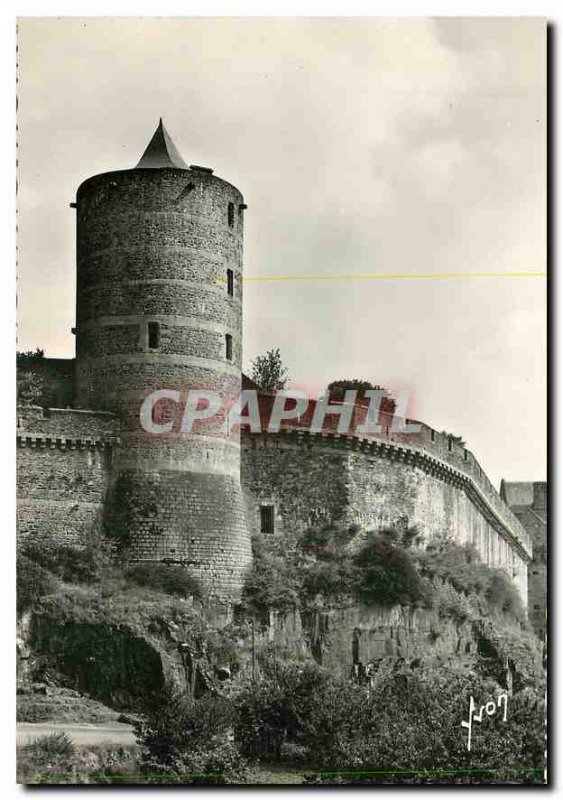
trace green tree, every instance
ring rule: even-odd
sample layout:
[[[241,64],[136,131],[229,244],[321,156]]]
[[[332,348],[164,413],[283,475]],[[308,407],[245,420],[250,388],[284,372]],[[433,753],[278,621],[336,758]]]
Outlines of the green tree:
[[[252,380],[257,384],[265,391],[274,391],[278,389],[282,389],[286,386],[288,379],[288,373],[287,369],[283,363],[279,348],[268,350],[265,355],[259,356],[252,361]]]
[[[17,370],[17,402],[23,405],[30,405],[39,404],[45,392],[45,382],[43,376],[34,370],[44,360],[44,351],[38,348],[34,351],[17,352],[16,356]]]
[[[142,748],[141,771],[148,783],[225,784],[240,782],[245,772],[245,766],[232,739],[233,714],[231,704],[225,698],[209,695],[191,701],[175,687],[170,685],[148,699],[145,712],[134,726],[135,733]]]

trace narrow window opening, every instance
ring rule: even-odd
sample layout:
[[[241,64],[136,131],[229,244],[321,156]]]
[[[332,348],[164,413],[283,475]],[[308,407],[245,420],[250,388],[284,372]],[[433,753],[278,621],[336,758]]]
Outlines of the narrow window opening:
[[[260,508],[261,533],[270,534],[274,533],[274,505],[262,505]]]
[[[235,217],[234,210],[234,203],[230,202],[228,205],[228,223],[229,227],[233,228],[234,226],[234,221]]]
[[[148,322],[148,347],[151,349],[156,349],[159,347],[160,339],[160,326],[158,322]]]
[[[232,335],[226,334],[225,338],[226,352],[226,356],[227,360],[232,361],[233,356]]]
[[[448,436],[448,451],[452,452],[452,437],[450,436]]]
[[[464,449],[464,460],[467,461],[468,457],[467,449]]]
[[[227,291],[229,296],[234,296],[234,277],[233,270],[227,268]]]
[[[435,440],[435,430],[433,429],[431,429],[430,433],[431,437],[431,441],[434,442]]]

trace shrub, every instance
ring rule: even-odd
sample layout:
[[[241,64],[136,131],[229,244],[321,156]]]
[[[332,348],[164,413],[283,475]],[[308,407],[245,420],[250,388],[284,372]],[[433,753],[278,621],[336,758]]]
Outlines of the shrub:
[[[526,618],[516,586],[503,570],[490,568],[482,562],[474,546],[448,543],[439,547],[431,547],[416,554],[416,561],[420,572],[423,576],[447,582],[460,595],[474,595],[477,600],[477,610],[481,616],[487,616],[492,612],[502,613],[511,617],[517,622],[521,622]],[[453,616],[457,618],[459,608],[467,603],[462,599],[452,603]],[[449,613],[442,602],[442,610]]]
[[[491,606],[519,620],[524,619],[524,613],[519,595],[516,587],[505,573],[499,570],[493,570],[491,574],[485,590],[485,596]]]
[[[360,573],[359,595],[362,600],[367,603],[388,606],[399,604],[406,605],[416,602],[421,596],[420,580],[411,557],[407,551],[394,546],[390,539],[378,536],[367,542],[357,555],[355,561]]]
[[[328,683],[314,702],[314,714],[308,719],[309,731],[306,741],[310,767],[342,772],[342,781],[350,783],[376,783],[390,780],[420,782],[460,781],[472,782],[481,770],[480,780],[529,782],[542,779],[545,706],[541,687],[525,690],[509,699],[506,723],[500,712],[473,726],[472,751],[467,751],[467,733],[460,723],[468,714],[470,694],[479,706],[504,691],[497,683],[472,673],[441,667],[423,673],[401,668],[380,678],[368,693],[363,689]],[[323,780],[330,783],[334,778],[327,775]]]
[[[279,759],[285,743],[299,744],[318,699],[320,689],[329,679],[329,674],[315,664],[307,663],[275,663],[271,661],[265,665],[264,672],[259,682],[251,682],[244,687],[236,699],[236,735],[245,755],[254,757],[261,756]]]
[[[19,747],[17,752],[18,782],[28,784],[109,784],[140,783],[142,780],[138,774],[138,748],[134,746],[89,746],[85,748],[74,748],[66,733],[49,735],[40,739],[59,740],[46,743],[38,739],[30,745]]]
[[[18,754],[19,780],[25,783],[41,783],[62,782],[72,771],[75,754],[75,748],[73,742],[64,731],[39,737],[20,749]]]
[[[125,570],[125,576],[134,583],[166,594],[184,597],[193,596],[201,599],[203,592],[199,583],[183,566],[158,562],[146,562],[132,565]]]
[[[351,528],[343,530],[328,526],[317,531],[309,530],[300,536],[268,537],[255,537],[253,542],[254,562],[248,574],[243,597],[247,605],[256,610],[269,608],[281,610],[297,607],[311,611],[319,605],[340,605],[347,602],[361,600],[370,604],[393,605],[399,603],[411,604],[421,597],[420,583],[410,554],[405,548],[415,535],[413,529],[406,532],[387,531],[385,535],[373,536],[355,556],[351,546],[358,530]]]
[[[20,546],[20,552],[28,559],[39,565],[64,581],[70,583],[97,583],[101,579],[102,573],[109,561],[109,553],[104,546],[97,538],[91,543],[84,547],[63,544],[56,541],[53,537],[44,536],[27,540]]]
[[[259,612],[269,608],[280,610],[285,610],[299,606],[300,574],[293,567],[291,558],[275,553],[276,547],[280,543],[270,536],[268,540],[263,536],[255,536],[252,541],[253,557],[253,562],[247,574],[242,599],[244,604],[250,608]]]
[[[43,398],[45,390],[44,379],[40,376],[33,372],[18,370],[17,377],[17,402],[23,405],[39,405]]]
[[[168,686],[150,699],[142,717],[135,725],[135,733],[142,748],[141,771],[147,782],[166,783],[203,783],[226,784],[237,782],[244,776],[246,767],[233,741],[232,732],[232,706],[225,699],[208,695],[198,700],[189,700],[174,687]]]
[[[33,608],[39,598],[49,594],[53,594],[57,590],[58,582],[53,574],[39,564],[24,555],[20,553],[17,557],[17,613],[20,615]]]

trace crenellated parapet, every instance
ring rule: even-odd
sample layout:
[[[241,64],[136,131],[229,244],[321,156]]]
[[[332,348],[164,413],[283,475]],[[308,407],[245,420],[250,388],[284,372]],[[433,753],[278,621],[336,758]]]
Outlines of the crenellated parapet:
[[[110,482],[113,454],[120,441],[118,420],[113,414],[71,409],[53,409],[26,405],[17,408],[17,446],[18,534],[20,538],[49,536],[64,544],[83,544],[91,540],[93,532],[101,523],[107,490]]]
[[[454,464],[437,451],[411,444],[391,438],[350,436],[326,431],[315,433],[288,427],[277,434],[261,433],[245,433],[242,438],[243,450],[241,482],[245,493],[250,527],[254,533],[273,531],[280,534],[332,525],[345,527],[356,526],[365,531],[389,528],[416,528],[423,542],[429,543],[436,537],[474,546],[484,562],[493,568],[501,568],[514,580],[525,606],[527,564],[532,556],[532,546],[526,531],[486,481],[475,472],[468,458],[461,464]]]
[[[245,434],[245,442],[262,436],[263,442],[275,438],[280,442],[292,442],[304,447],[332,447],[409,466],[420,470],[463,491],[491,526],[528,562],[532,557],[532,542],[521,523],[504,503],[482,470],[478,473],[475,469],[476,459],[466,450],[467,456],[461,463],[452,463],[454,456],[446,457],[437,447],[433,453],[429,446],[424,449],[417,445],[407,444],[404,440],[406,434],[400,434],[401,440],[395,442],[393,434],[388,434],[388,438],[382,439],[352,436],[329,432],[313,433],[309,431],[285,428],[278,434]]]

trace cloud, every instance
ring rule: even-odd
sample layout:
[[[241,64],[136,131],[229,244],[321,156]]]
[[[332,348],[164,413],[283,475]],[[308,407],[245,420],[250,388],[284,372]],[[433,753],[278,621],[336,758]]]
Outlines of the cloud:
[[[72,354],[74,246],[73,216],[68,207],[79,183],[91,174],[135,165],[162,115],[185,161],[207,165],[242,189],[249,207],[245,224],[245,268],[248,275],[470,272],[541,269],[545,266],[545,26],[542,20],[474,18],[370,18],[20,19],[19,126],[20,184],[19,298],[21,347],[29,349],[46,343],[51,356]],[[508,435],[495,447],[497,419],[516,421],[503,404],[530,375],[538,397],[544,392],[542,362],[534,363],[544,344],[545,299],[542,288],[521,282],[415,282],[247,284],[245,304],[245,358],[280,345],[295,380],[323,385],[341,373],[402,383],[416,390],[418,407],[436,427],[448,424],[485,450],[477,455],[496,475],[510,477],[521,451]],[[519,408],[520,447],[538,450],[531,420],[538,412]],[[541,477],[542,461],[527,464],[531,477]]]

